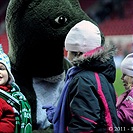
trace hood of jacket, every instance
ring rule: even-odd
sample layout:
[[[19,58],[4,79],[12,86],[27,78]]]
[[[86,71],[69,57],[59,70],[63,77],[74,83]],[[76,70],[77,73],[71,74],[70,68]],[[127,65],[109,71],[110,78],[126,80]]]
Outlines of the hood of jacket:
[[[112,45],[107,44],[103,45],[105,46],[99,47],[96,49],[92,51],[85,53],[78,58],[75,58],[72,62],[72,63],[74,66],[78,66],[84,69],[96,72],[101,73],[107,78],[110,83],[114,83],[116,75],[116,68],[114,60],[114,58],[113,58],[117,50],[115,45],[111,44]]]

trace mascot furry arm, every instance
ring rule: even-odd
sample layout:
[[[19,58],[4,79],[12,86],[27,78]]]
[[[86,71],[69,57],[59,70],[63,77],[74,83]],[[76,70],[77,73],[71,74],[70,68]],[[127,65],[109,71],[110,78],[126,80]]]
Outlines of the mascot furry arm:
[[[78,0],[10,0],[7,10],[6,15],[6,27],[8,36],[9,46],[9,52],[8,54],[10,58],[12,67],[12,71],[17,83],[20,87],[23,93],[27,98],[31,106],[32,111],[33,129],[34,130],[47,128],[50,124],[47,119],[45,110],[42,109],[42,106],[46,104],[51,104],[56,105],[58,101],[61,91],[63,87],[64,77],[63,71],[64,49],[64,41],[67,34],[72,27],[77,23],[83,20],[87,20],[95,23],[94,21],[90,19],[87,15],[81,8]],[[102,33],[101,35],[104,42],[104,37]]]

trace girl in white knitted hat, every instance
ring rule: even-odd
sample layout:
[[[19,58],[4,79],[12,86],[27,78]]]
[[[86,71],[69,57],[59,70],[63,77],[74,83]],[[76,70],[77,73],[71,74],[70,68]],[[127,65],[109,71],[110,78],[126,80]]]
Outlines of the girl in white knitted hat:
[[[29,106],[28,102],[25,97],[20,91],[19,87],[16,84],[13,76],[11,72],[10,60],[9,59],[7,55],[3,52],[2,46],[0,43],[0,133],[31,133],[32,131],[31,111],[30,104]]]
[[[126,91],[118,97],[117,104],[117,113],[120,120],[121,126],[122,126],[121,130],[129,132],[133,132],[133,53],[131,53],[127,55],[123,60],[121,64],[121,70],[123,74],[121,78],[123,82],[123,86],[124,86]]]

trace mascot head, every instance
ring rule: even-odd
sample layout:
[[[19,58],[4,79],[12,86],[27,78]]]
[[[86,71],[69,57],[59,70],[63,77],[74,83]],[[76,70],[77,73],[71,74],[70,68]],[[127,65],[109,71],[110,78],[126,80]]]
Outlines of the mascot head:
[[[83,20],[87,20],[93,22],[91,23],[97,24],[92,20],[91,20],[81,8],[78,0],[10,0],[7,10],[6,19],[6,27],[8,36],[9,44],[9,52],[8,54],[10,58],[11,62],[12,68],[22,74],[25,72],[26,73],[35,77],[48,77],[58,75],[63,72],[64,45],[64,41],[67,34],[72,27],[77,23]],[[104,40],[104,37],[101,32],[102,39]]]
[[[78,1],[79,0],[10,0],[7,8],[6,17],[6,29],[8,37],[9,47],[9,53],[8,53],[11,63],[12,68],[12,72],[15,78],[16,83],[20,86],[21,90],[27,98],[31,106],[32,111],[33,129],[39,129],[48,126],[46,118],[46,111],[42,110],[42,106],[51,102],[52,104],[57,102],[60,96],[61,90],[63,87],[64,78],[60,79],[60,75],[63,75],[64,70],[64,43],[66,36],[72,27],[83,20],[86,20],[96,24],[93,20],[89,18],[87,14],[82,10]],[[37,82],[33,82],[39,79],[43,79],[41,84]],[[101,45],[104,44],[104,37],[101,32],[102,40]],[[50,100],[51,94],[59,94],[54,96]],[[55,83],[51,83],[54,79]],[[42,100],[37,100],[38,98]]]

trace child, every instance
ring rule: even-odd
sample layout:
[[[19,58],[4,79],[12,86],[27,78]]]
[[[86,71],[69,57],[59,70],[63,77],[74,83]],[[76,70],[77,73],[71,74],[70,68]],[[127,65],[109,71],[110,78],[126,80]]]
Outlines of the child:
[[[131,53],[127,55],[123,60],[121,64],[121,70],[123,74],[121,78],[126,91],[118,97],[117,103],[116,107],[117,105],[117,113],[120,120],[121,125],[122,127],[121,129],[122,131],[133,132],[133,53]]]
[[[113,57],[115,53],[115,49],[114,45],[109,45],[101,44],[101,37],[99,28],[91,22],[83,20],[74,26],[67,35],[65,42],[65,47],[68,52],[68,59],[72,61],[73,67],[69,69],[66,76],[66,80],[64,88],[57,107],[55,108],[50,106],[46,106],[42,107],[46,110],[49,121],[53,122],[54,128],[54,133],[67,133],[65,132],[74,133],[92,133],[90,132],[99,133],[113,133],[120,132],[114,128],[119,127],[119,123],[117,115],[116,106],[116,93],[113,84],[115,80],[115,74],[116,70],[114,61]],[[55,114],[54,112],[55,109]]]
[[[13,76],[11,72],[10,62],[8,57],[3,51],[1,43],[0,46],[0,133],[30,133],[32,132],[31,117],[31,112],[30,106],[27,101],[23,94],[21,93],[19,88],[15,83],[14,77]]]

